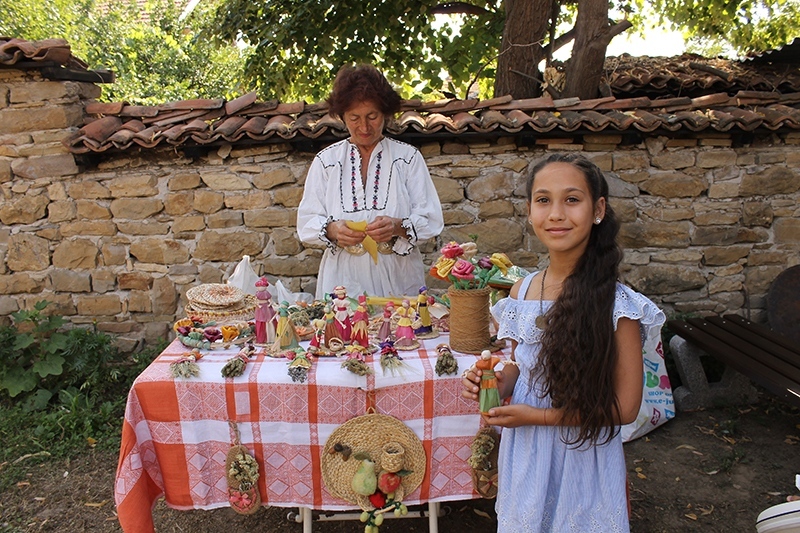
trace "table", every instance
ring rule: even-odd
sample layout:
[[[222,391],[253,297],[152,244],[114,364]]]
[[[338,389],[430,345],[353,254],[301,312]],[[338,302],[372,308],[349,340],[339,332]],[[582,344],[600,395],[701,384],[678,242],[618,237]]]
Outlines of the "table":
[[[322,481],[319,457],[328,437],[340,424],[371,409],[401,419],[421,440],[428,460],[425,475],[421,486],[403,499],[409,505],[476,498],[467,459],[470,455],[470,444],[481,423],[476,404],[461,398],[460,372],[474,363],[479,356],[453,352],[459,364],[459,374],[439,376],[435,373],[436,345],[449,341],[447,335],[423,341],[419,349],[400,353],[408,367],[403,373],[384,375],[377,354],[367,359],[374,373],[361,377],[341,368],[341,358],[315,358],[306,383],[293,382],[287,372],[288,360],[266,357],[261,350],[248,364],[242,377],[222,378],[220,370],[239,349],[206,351],[199,362],[200,376],[193,378],[173,378],[168,366],[188,350],[175,339],[135,380],[129,393],[124,420],[120,456],[115,483],[115,498],[120,524],[125,532],[153,532],[152,508],[162,495],[169,507],[180,510],[209,509],[229,506],[224,466],[227,453],[235,439],[229,420],[237,423],[242,443],[253,453],[260,466],[259,490],[264,505],[300,508],[305,530],[310,531],[310,510],[354,510],[354,505],[329,495]]]

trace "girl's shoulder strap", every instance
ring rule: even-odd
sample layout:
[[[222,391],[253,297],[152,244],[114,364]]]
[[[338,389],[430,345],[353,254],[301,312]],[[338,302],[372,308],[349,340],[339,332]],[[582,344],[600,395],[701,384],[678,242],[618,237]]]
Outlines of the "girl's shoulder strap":
[[[524,300],[531,283],[538,271],[527,275],[523,279],[518,291],[517,295],[517,299]]]

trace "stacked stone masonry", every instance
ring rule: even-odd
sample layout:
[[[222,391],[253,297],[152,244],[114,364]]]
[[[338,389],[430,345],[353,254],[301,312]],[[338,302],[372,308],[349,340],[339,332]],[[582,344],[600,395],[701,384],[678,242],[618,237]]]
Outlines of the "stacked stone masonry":
[[[257,272],[280,280],[293,291],[314,292],[315,277],[323,250],[300,244],[295,229],[296,211],[313,153],[299,152],[290,143],[255,146],[224,145],[194,160],[167,148],[78,160],[60,142],[82,125],[84,103],[100,95],[93,84],[46,81],[28,71],[0,70],[0,320],[9,321],[11,313],[45,299],[52,303],[46,310],[65,316],[75,325],[97,324],[97,328],[114,334],[128,351],[169,336],[172,323],[182,316],[186,290],[198,284],[224,281],[244,254],[250,256]],[[658,303],[668,313],[751,313],[753,320],[765,322],[765,299],[770,282],[784,269],[800,262],[800,134],[763,134],[741,145],[719,134],[677,138],[655,136],[627,145],[621,135],[597,134],[569,138],[537,139],[533,145],[519,146],[513,136],[482,142],[462,142],[457,138],[418,145],[427,162],[444,209],[446,228],[438,240],[421,244],[427,263],[435,260],[439,247],[448,240],[465,241],[475,234],[481,251],[506,251],[514,263],[530,269],[547,260],[543,248],[526,225],[525,179],[528,166],[552,151],[581,150],[607,173],[613,205],[623,223],[621,239],[626,251],[623,269],[626,282]],[[429,280],[432,288],[444,288],[443,283]]]

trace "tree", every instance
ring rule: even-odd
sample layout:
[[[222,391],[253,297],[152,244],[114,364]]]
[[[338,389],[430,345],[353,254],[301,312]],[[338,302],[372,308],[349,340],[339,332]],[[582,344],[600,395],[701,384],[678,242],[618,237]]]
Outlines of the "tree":
[[[64,38],[69,42],[74,55],[86,61],[92,69],[106,68],[115,72],[117,82],[103,86],[102,101],[126,101],[136,104],[153,104],[186,99],[232,97],[245,92],[242,82],[246,54],[233,44],[221,46],[199,37],[200,30],[209,25],[218,5],[214,2],[202,2],[188,17],[182,18],[173,0],[154,0],[146,5],[144,14],[135,0],[99,3],[94,0],[50,0],[44,3],[39,0],[0,0],[0,35],[33,40]]]
[[[367,61],[379,67],[408,96],[448,91],[465,97],[477,81],[486,97],[492,81],[495,95],[512,94],[516,99],[540,95],[544,83],[538,66],[567,42],[574,41],[572,57],[566,64],[566,84],[559,96],[596,97],[607,45],[613,37],[632,26],[642,28],[645,9],[658,13],[660,23],[683,29],[687,38],[720,38],[730,42],[737,51],[762,50],[787,42],[793,34],[800,34],[800,3],[795,0],[613,0],[612,5],[623,20],[609,21],[609,0],[473,0],[469,3],[434,0],[336,0],[322,3],[317,0],[223,0],[211,33],[228,42],[241,40],[254,48],[245,70],[263,95],[285,99],[310,98],[317,101],[327,94],[334,73],[341,65]],[[455,24],[441,24],[435,14],[449,17]]]

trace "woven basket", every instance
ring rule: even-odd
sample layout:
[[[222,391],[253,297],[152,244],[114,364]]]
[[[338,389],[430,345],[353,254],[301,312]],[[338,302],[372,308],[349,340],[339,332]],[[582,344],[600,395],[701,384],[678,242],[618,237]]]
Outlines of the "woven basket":
[[[395,500],[401,500],[403,495],[413,492],[421,483],[425,474],[427,460],[423,446],[416,434],[401,421],[391,416],[374,413],[353,418],[338,427],[329,437],[322,451],[321,470],[323,481],[330,494],[367,510],[375,509],[366,496],[356,495],[351,486],[352,480],[361,462],[353,457],[358,454],[366,454],[375,464],[375,473],[379,475],[384,445],[391,442],[398,443],[404,451],[402,469],[411,472],[402,477],[401,488],[395,494]],[[351,454],[346,458],[340,453],[335,452],[334,447],[337,443],[350,448]]]
[[[487,287],[480,289],[462,290],[451,287],[447,290],[450,301],[450,314],[449,318],[450,338],[450,345],[453,350],[464,353],[480,354],[485,349],[495,349],[490,338],[490,331],[489,296],[492,288]]]
[[[255,316],[255,312],[258,306],[258,301],[255,296],[249,295],[245,295],[241,302],[226,308],[220,308],[210,309],[201,305],[199,306],[192,302],[186,304],[184,311],[187,316],[194,317],[203,322],[231,323],[236,322],[252,320]]]
[[[245,294],[241,289],[229,284],[209,283],[199,285],[188,289],[186,294],[187,300],[198,307],[211,309],[216,308],[225,308],[234,306],[244,300]]]

